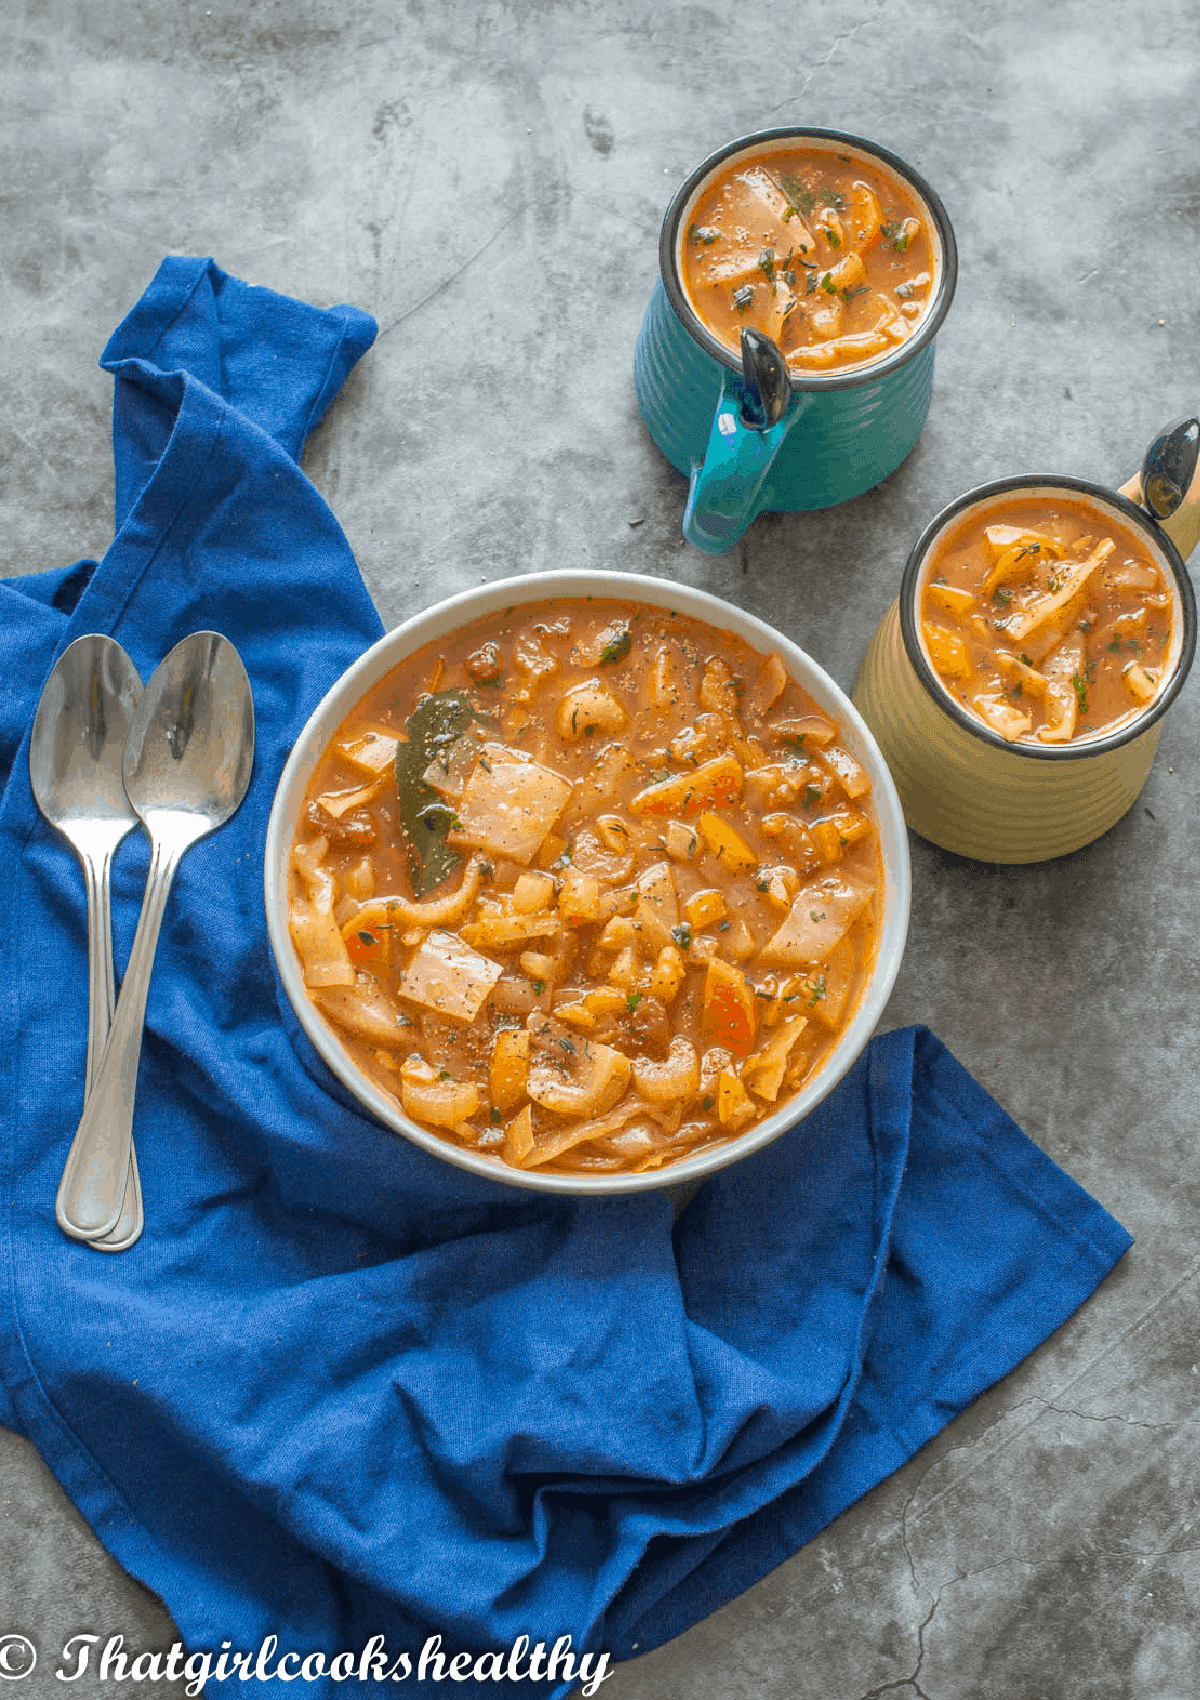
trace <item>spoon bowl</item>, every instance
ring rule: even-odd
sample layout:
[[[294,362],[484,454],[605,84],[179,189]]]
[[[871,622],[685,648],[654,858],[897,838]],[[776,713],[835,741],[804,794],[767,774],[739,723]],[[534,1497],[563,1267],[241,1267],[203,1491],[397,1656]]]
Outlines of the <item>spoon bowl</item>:
[[[123,766],[124,790],[133,808],[153,834],[186,836],[189,842],[223,824],[239,806],[249,781],[254,749],[253,703],[245,670],[233,644],[216,632],[196,632],[176,646],[156,670],[126,739]]]
[[[137,823],[122,782],[122,759],[129,727],[142,691],[141,680],[124,650],[115,640],[101,634],[89,634],[75,640],[59,657],[44,687],[34,721],[29,754],[31,785],[42,814],[67,837],[99,844],[125,834]]]
[[[152,852],[143,905],[116,1013],[94,1088],[86,1103],[63,1184],[66,1210],[84,1237],[95,1240],[109,1233],[120,1216],[122,1180],[130,1149],[134,1098],[149,982],[162,917],[178,862],[189,846],[227,821],[243,799],[251,775],[254,745],[253,701],[248,678],[234,646],[217,632],[196,632],[176,646],[157,669],[135,710],[125,742],[123,769],[125,794],[151,836]]]
[[[1182,505],[1194,480],[1200,455],[1200,419],[1190,416],[1167,427],[1156,436],[1147,449],[1141,473],[1141,500],[1154,517],[1162,523],[1172,517]]]

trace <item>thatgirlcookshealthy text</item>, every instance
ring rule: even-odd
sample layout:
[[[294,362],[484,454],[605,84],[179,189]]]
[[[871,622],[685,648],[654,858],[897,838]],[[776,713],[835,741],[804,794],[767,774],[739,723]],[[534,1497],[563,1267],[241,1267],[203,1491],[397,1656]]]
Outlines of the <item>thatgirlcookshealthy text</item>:
[[[122,1634],[110,1635],[101,1649],[98,1634],[75,1634],[66,1643],[55,1676],[64,1683],[75,1682],[91,1668],[95,1680],[118,1682],[185,1681],[184,1694],[193,1700],[210,1680],[331,1680],[444,1682],[488,1681],[579,1682],[581,1695],[591,1697],[608,1677],[609,1652],[585,1653],[576,1658],[570,1634],[558,1637],[551,1646],[521,1634],[509,1648],[478,1653],[444,1651],[440,1634],[427,1638],[418,1654],[406,1649],[389,1650],[383,1635],[374,1635],[359,1652],[278,1652],[278,1637],[269,1634],[254,1653],[234,1651],[230,1642],[223,1642],[217,1652],[199,1651],[185,1655],[182,1643],[175,1642],[168,1652],[126,1653]]]

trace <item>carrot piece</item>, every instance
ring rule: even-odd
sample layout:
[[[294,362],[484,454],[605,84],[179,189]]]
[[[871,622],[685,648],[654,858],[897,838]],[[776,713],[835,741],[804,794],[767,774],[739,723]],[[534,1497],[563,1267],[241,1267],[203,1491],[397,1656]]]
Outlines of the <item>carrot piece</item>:
[[[733,756],[725,754],[702,764],[693,771],[676,775],[641,789],[628,804],[632,812],[641,815],[669,815],[689,818],[703,811],[735,800],[741,793],[743,775],[741,766]]]
[[[753,1048],[757,1029],[757,1016],[754,996],[740,971],[719,959],[712,959],[707,966],[703,997],[703,1026],[705,1037],[710,1043],[724,1047],[738,1055],[747,1056]]]
[[[388,967],[391,955],[391,927],[364,929],[350,932],[344,941],[351,961],[362,967]]]

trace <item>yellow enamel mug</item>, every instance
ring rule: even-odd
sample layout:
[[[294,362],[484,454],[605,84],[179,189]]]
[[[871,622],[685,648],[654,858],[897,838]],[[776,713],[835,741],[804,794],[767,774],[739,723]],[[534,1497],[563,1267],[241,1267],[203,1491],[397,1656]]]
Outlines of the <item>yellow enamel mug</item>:
[[[1041,861],[1081,848],[1112,827],[1137,799],[1151,768],[1164,713],[1181,689],[1195,652],[1196,604],[1184,562],[1200,536],[1200,423],[1192,419],[1170,429],[1185,453],[1166,457],[1176,483],[1159,479],[1153,457],[1170,436],[1164,432],[1148,450],[1145,471],[1117,492],[1071,478],[1021,476],[978,487],[951,504],[930,523],[908,557],[899,594],[868,645],[852,697],[889,765],[909,827],[931,842],[956,854],[994,863],[1016,864]],[[1065,744],[1009,742],[956,699],[938,679],[922,642],[919,606],[930,557],[946,530],[967,516],[1002,519],[1004,503],[1018,497],[1087,501],[1116,524],[1139,535],[1174,592],[1172,631],[1161,688],[1147,707],[1107,729]],[[1143,509],[1143,481],[1159,517]]]

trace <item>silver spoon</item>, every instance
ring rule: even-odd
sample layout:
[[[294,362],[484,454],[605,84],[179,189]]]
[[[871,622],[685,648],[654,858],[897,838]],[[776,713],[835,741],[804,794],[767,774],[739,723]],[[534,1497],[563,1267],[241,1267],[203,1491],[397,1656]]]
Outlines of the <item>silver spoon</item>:
[[[1190,416],[1167,427],[1156,436],[1147,449],[1141,475],[1141,500],[1159,522],[1169,519],[1183,503],[1196,474],[1200,450],[1200,419]]]
[[[234,645],[215,632],[196,632],[176,646],[156,670],[137,707],[125,743],[123,775],[127,797],[151,836],[152,854],[142,908],[116,1012],[92,1092],[88,1097],[63,1180],[62,1196],[68,1216],[86,1238],[97,1240],[111,1232],[120,1215],[124,1173],[129,1160],[134,1099],[150,976],[164,908],[180,858],[193,843],[224,823],[239,806],[251,776],[254,742],[253,702],[248,678]]]
[[[87,896],[89,1016],[84,1101],[91,1090],[114,1013],[115,989],[109,879],[111,859],[119,843],[138,822],[126,796],[120,772],[127,729],[142,691],[141,679],[119,643],[99,633],[77,638],[60,656],[43,689],[32,729],[29,755],[31,788],[42,814],[71,844],[83,866]],[[131,1146],[122,1213],[111,1234],[93,1242],[99,1249],[114,1251],[134,1242],[142,1230],[141,1195],[135,1155]],[[55,1210],[63,1231],[79,1238],[75,1225],[63,1216],[61,1195]]]

